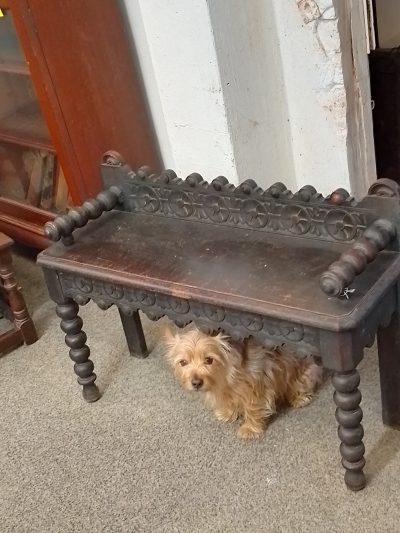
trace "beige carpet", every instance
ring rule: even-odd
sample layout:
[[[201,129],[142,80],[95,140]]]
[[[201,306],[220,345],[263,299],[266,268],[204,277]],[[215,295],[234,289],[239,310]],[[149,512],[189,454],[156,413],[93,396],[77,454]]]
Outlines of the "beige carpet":
[[[381,425],[376,350],[369,350],[361,366],[368,486],[363,492],[352,494],[343,485],[330,385],[326,385],[310,407],[281,415],[271,426],[262,441],[248,444],[237,439],[234,426],[220,424],[202,407],[199,396],[184,393],[173,380],[157,347],[145,362],[129,357],[116,308],[103,313],[93,303],[81,309],[103,397],[95,404],[87,404],[82,400],[52,304],[48,301],[40,272],[31,259],[16,256],[16,269],[40,335],[39,341],[31,347],[23,347],[0,358],[0,532],[152,532],[212,533],[257,532],[400,532],[400,434]],[[159,324],[143,320],[150,349],[159,342]]]

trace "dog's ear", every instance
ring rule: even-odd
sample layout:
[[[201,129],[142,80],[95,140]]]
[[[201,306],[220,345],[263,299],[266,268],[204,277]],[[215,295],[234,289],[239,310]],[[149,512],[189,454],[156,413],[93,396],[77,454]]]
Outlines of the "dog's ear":
[[[180,338],[178,333],[173,332],[167,325],[162,331],[162,341],[164,345],[165,350],[164,351],[164,355],[169,363],[169,364],[174,365],[174,356],[175,348],[178,343]]]
[[[232,366],[236,367],[240,367],[242,363],[246,356],[246,349],[245,342],[235,340],[223,333],[220,333],[215,337],[218,342],[219,347],[222,354],[228,362],[230,362]]]
[[[225,334],[221,332],[218,333],[218,334],[214,336],[215,341],[216,341],[220,351],[222,355],[226,358],[228,358],[231,351],[231,346],[229,337]]]
[[[222,332],[217,333],[219,334],[214,335],[214,337],[221,346],[227,350],[229,350],[230,346],[230,340],[228,336]]]
[[[162,338],[164,342],[168,347],[172,347],[176,345],[179,340],[179,334],[172,331],[171,331],[170,327],[166,326],[165,326],[162,331]]]

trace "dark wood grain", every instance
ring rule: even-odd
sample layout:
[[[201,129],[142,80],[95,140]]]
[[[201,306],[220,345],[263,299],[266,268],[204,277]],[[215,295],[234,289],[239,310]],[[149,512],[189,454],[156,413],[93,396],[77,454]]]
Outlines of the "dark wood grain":
[[[400,138],[400,107],[399,92],[400,72],[399,49],[381,49],[377,48],[369,54],[371,98],[374,103],[372,115],[377,174],[378,178],[388,178],[400,183],[400,153],[398,149]]]
[[[24,299],[16,280],[12,268],[12,259],[10,249],[13,242],[10,238],[5,235],[0,233],[0,289],[1,296],[9,309],[8,315],[12,320],[12,329],[0,336],[0,352],[6,351],[12,347],[15,347],[23,343],[30,344],[34,343],[37,339],[37,335],[35,327],[26,307]]]
[[[340,451],[342,458],[342,464],[345,469],[345,483],[351,490],[356,491],[363,489],[366,484],[366,480],[363,470],[365,463],[364,455],[365,449],[363,442],[364,431],[361,422],[363,413],[360,407],[361,397],[361,393],[358,388],[360,381],[360,377],[358,371],[354,370],[344,373],[336,373],[331,380],[335,389],[334,396],[334,401],[337,407],[335,415],[336,419],[339,424],[338,433],[341,442]]]
[[[304,324],[321,325],[328,329],[336,330],[358,310],[378,279],[387,279],[386,287],[400,274],[400,256],[393,252],[385,252],[358,277],[353,285],[355,292],[350,299],[330,299],[319,289],[319,276],[340,254],[345,245],[281,236],[237,228],[233,230],[224,226],[215,226],[192,221],[182,221],[154,216],[113,211],[103,215],[99,220],[90,222],[87,227],[76,231],[76,244],[70,247],[57,244],[40,256],[40,263],[51,268],[61,268],[66,272],[76,272],[104,277],[119,285],[145,288],[189,299],[200,299],[215,304],[220,303],[252,313],[265,314],[278,318],[299,321]],[[382,294],[378,292],[376,296],[376,303]]]
[[[130,352],[134,357],[144,358],[148,356],[148,351],[139,315],[138,311],[130,312],[124,312],[123,310],[119,309],[120,316],[128,346]]]
[[[358,203],[340,188],[325,199],[310,185],[293,194],[280,182],[264,190],[251,179],[236,187],[220,176],[208,184],[198,173],[181,180],[171,169],[154,176],[145,168],[134,173],[117,153],[107,153],[103,163],[103,179],[106,190],[76,210],[47,225],[46,232],[53,241],[63,239],[38,256],[52,298],[71,323],[61,327],[74,329],[78,346],[88,355],[77,314],[78,306],[93,301],[104,311],[113,305],[118,307],[130,351],[140,355],[146,348],[138,311],[143,311],[152,321],[166,315],[182,328],[193,321],[204,333],[223,331],[239,343],[250,337],[270,349],[285,343],[297,350],[320,356],[324,365],[335,372],[333,381],[342,460],[347,486],[353,491],[365,487],[361,397],[357,367],[363,356],[364,347],[372,345],[379,329],[379,341],[384,421],[398,422],[399,393],[399,352],[398,319],[392,317],[399,305],[397,286],[400,274],[399,191],[395,183],[386,181],[371,188],[371,193]],[[332,274],[341,288],[350,283],[347,294],[330,297],[319,287],[322,272]],[[93,364],[85,359],[83,387],[94,384]]]
[[[32,8],[28,0],[14,0],[11,12],[17,32],[29,66],[31,76],[39,103],[55,147],[60,159],[73,202],[80,202],[89,194],[83,178],[79,163],[69,135],[68,129],[57,94],[57,88],[53,81],[46,56],[46,51],[42,46],[38,29],[35,24]],[[49,24],[52,24],[51,16],[57,16],[53,9],[48,10],[48,5],[46,10]],[[64,53],[63,55],[63,64],[67,66]]]
[[[122,153],[129,154],[129,162],[136,167],[146,163],[156,170],[160,170],[160,160],[144,97],[141,87],[138,69],[119,5],[115,0],[102,0],[101,4],[96,0],[65,0],[55,6],[53,0],[27,0],[31,21],[38,38],[38,45],[44,55],[52,88],[55,92],[62,120],[52,121],[54,133],[53,138],[63,140],[56,146],[65,174],[70,176],[76,187],[80,187],[78,176],[82,176],[84,188],[76,202],[99,192],[101,186],[99,164],[102,154],[111,146]],[[73,175],[67,169],[72,150],[80,173]],[[68,138],[70,149],[65,154],[65,142]],[[58,132],[60,121],[63,126],[62,136]],[[49,83],[45,82],[43,90],[48,91]]]
[[[55,214],[11,200],[4,198],[0,198],[0,230],[10,236],[15,240],[20,243],[40,249],[46,248],[48,244],[48,240],[45,236],[43,226],[46,222],[54,218]]]
[[[13,328],[5,332],[0,335],[0,355],[2,355],[9,351],[14,349],[18,347],[23,344],[23,340],[19,330]]]
[[[61,2],[50,0],[14,0],[3,7],[9,7],[27,62],[39,103],[65,176],[73,204],[80,204],[87,198],[98,193],[102,187],[99,166],[102,154],[110,145],[127,154],[132,165],[139,166],[146,162],[156,169],[161,168],[161,159],[142,85],[141,77],[129,29],[119,2],[112,0],[90,0],[83,2],[79,0],[68,0]],[[37,226],[43,223],[37,219],[34,224],[25,219],[21,210],[17,209],[12,215],[0,223],[0,227],[14,236],[17,240],[42,248],[46,246],[47,240],[37,233]]]
[[[400,332],[400,323],[399,312],[396,312],[393,316],[390,324],[385,327],[380,328],[377,335],[380,373],[381,392],[382,402],[382,418],[384,423],[390,426],[400,429]]]
[[[86,343],[87,338],[85,333],[82,329],[83,320],[78,316],[79,307],[72,299],[66,299],[64,302],[57,305],[57,314],[61,319],[60,327],[65,334],[65,343],[70,349],[69,354],[71,359],[74,363],[74,371],[77,376],[77,381],[82,387],[83,398],[88,402],[95,402],[100,396],[99,391],[95,382],[97,376],[93,372],[94,367],[93,363],[90,359],[90,350]]]

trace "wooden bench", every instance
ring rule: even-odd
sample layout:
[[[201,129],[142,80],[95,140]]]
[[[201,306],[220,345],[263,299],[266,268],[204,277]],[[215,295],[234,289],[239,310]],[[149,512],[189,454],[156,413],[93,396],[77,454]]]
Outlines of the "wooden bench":
[[[103,310],[114,304],[118,307],[130,352],[139,357],[146,357],[147,351],[138,311],[143,311],[152,321],[166,315],[181,327],[193,321],[206,332],[223,330],[236,339],[252,337],[268,347],[288,343],[299,351],[320,355],[325,367],[334,371],[333,382],[342,460],[347,486],[355,491],[365,486],[361,397],[357,367],[363,356],[364,347],[372,345],[378,332],[383,415],[384,424],[400,427],[400,335],[399,330],[400,220],[399,187],[391,180],[380,180],[371,187],[368,196],[357,202],[342,188],[325,198],[309,185],[294,194],[279,182],[264,191],[250,179],[236,187],[220,176],[208,184],[198,173],[181,180],[170,169],[155,177],[145,167],[134,173],[115,152],[107,152],[102,163],[102,173],[105,190],[94,199],[47,224],[45,233],[53,241],[63,241],[51,246],[37,258],[43,268],[50,295],[57,305],[57,312],[85,400],[91,402],[99,398],[94,369],[78,309],[92,299]]]

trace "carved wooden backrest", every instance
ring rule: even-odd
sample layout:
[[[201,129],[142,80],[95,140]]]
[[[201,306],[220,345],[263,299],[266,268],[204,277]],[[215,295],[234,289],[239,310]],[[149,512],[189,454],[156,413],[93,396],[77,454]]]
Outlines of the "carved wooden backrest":
[[[115,209],[161,217],[171,217],[185,221],[196,221],[201,223],[227,226],[309,239],[316,239],[350,245],[345,252],[321,275],[320,284],[323,291],[330,296],[339,296],[379,253],[384,248],[399,252],[400,247],[400,188],[394,181],[382,179],[372,185],[367,196],[358,202],[343,189],[338,189],[325,198],[308,184],[294,194],[281,183],[276,183],[264,191],[251,178],[237,186],[231,185],[225,177],[219,176],[209,183],[195,172],[183,180],[177,177],[174,171],[166,170],[156,177],[145,166],[136,172],[125,164],[121,156],[115,152],[108,152],[103,156],[102,177],[105,188],[96,198],[85,202],[81,207],[71,209],[68,213],[45,225],[45,234],[53,241],[62,239],[65,245],[73,244],[73,229],[84,226],[89,220],[99,218],[103,212]]]
[[[184,180],[180,179],[173,170],[166,170],[159,175],[154,175],[145,166],[135,172],[122,162],[121,157],[112,152],[105,154],[102,166],[102,176],[105,187],[119,186],[123,193],[123,203],[118,207],[126,211],[217,224],[301,237],[318,239],[351,244],[360,238],[366,229],[379,219],[388,219],[400,230],[400,211],[399,200],[395,197],[397,185],[393,182],[388,186],[386,180],[368,196],[358,202],[343,189],[339,189],[327,197],[317,192],[313,186],[307,185],[294,194],[281,183],[276,183],[264,191],[250,178],[238,186],[231,185],[224,176],[219,176],[209,183],[196,173],[191,174]],[[397,250],[399,242],[395,241],[390,245]],[[377,196],[383,192],[386,196]],[[390,193],[393,197],[387,198]]]

